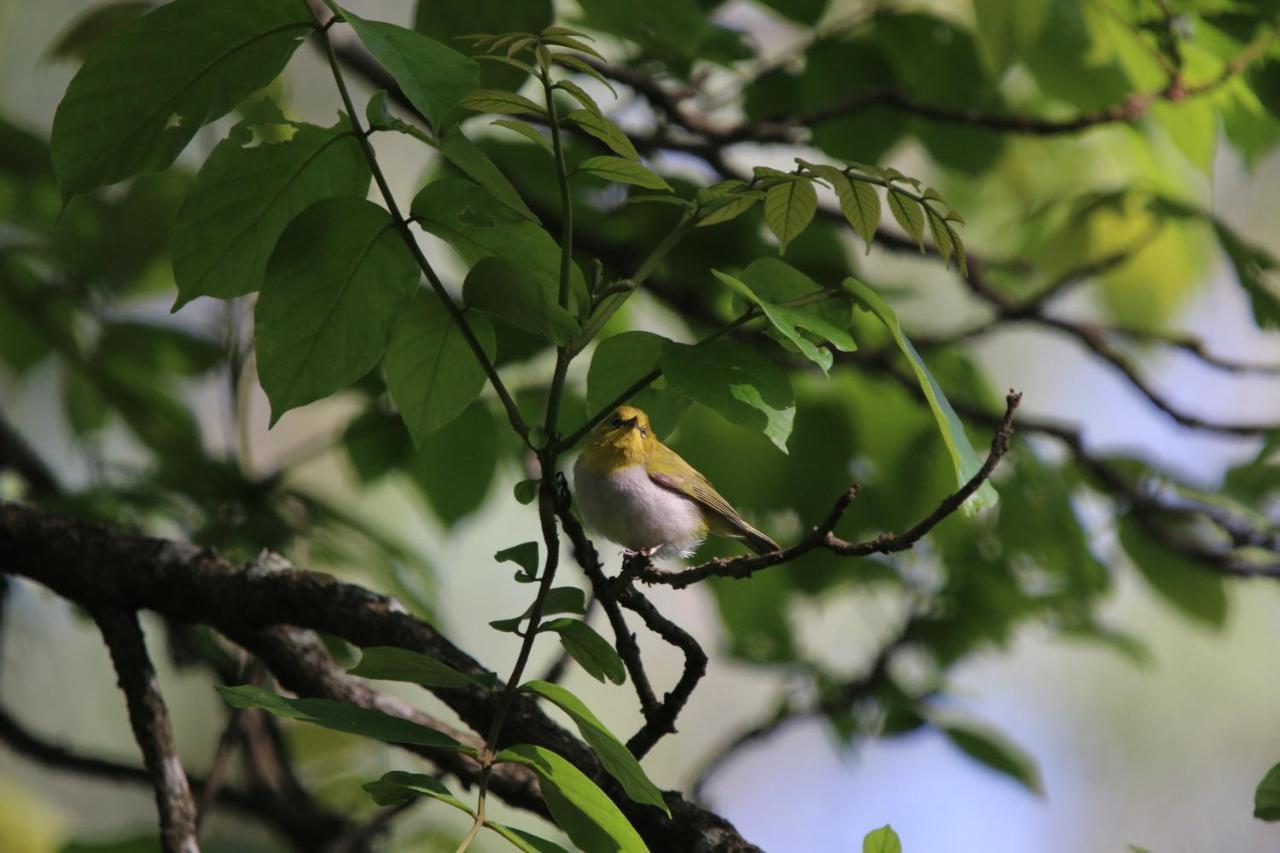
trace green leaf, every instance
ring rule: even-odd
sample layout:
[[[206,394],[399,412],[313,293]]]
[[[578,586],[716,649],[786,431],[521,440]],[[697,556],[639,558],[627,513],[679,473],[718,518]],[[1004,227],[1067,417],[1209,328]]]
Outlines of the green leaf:
[[[889,330],[900,350],[910,363],[919,385],[927,400],[952,459],[958,486],[967,483],[981,468],[984,462],[970,443],[962,423],[921,357],[903,331],[895,312],[885,301],[868,286],[852,278],[846,278],[843,284],[861,307],[877,316]],[[964,505],[965,512],[972,513],[983,507],[995,505],[999,497],[989,481],[983,483]]]
[[[587,404],[589,412],[597,412],[612,404],[621,394],[655,369],[658,365],[666,338],[647,332],[631,331],[607,338],[598,344],[593,354],[587,377]],[[649,416],[655,432],[661,439],[672,433],[692,400],[667,388],[656,388],[652,384],[631,397],[631,403],[645,411]]]
[[[492,689],[498,681],[493,673],[476,674],[464,673],[428,655],[398,647],[379,646],[364,648],[359,664],[348,670],[350,674],[372,679],[413,683],[428,687],[452,688],[477,686]]]
[[[407,472],[426,499],[431,509],[447,527],[483,506],[496,473],[498,460],[499,426],[488,405],[478,401],[465,409],[458,417],[426,438],[407,464]]]
[[[218,145],[204,163],[177,218],[173,234],[173,270],[178,293],[175,310],[201,295],[229,299],[261,288],[271,251],[291,220],[313,203],[335,196],[366,197],[371,174],[356,137],[345,118],[329,129],[305,124],[289,124],[294,133],[287,141],[253,143],[255,122],[246,118]]]
[[[703,227],[718,224],[732,220],[749,210],[766,195],[762,192],[737,189],[716,192],[711,188],[704,188],[698,192],[699,217],[696,226]],[[745,185],[740,181],[735,181],[739,188]]]
[[[1035,49],[1048,18],[1049,10],[1054,0],[1021,0],[1011,3],[1006,0],[974,0],[974,9],[977,26],[977,34],[985,56],[992,71],[1000,75],[1014,62],[1026,53]]]
[[[397,805],[417,796],[425,796],[447,804],[470,815],[475,815],[470,806],[455,797],[441,781],[425,774],[396,771],[389,771],[378,780],[366,783],[362,786],[372,797],[377,804],[385,806]]]
[[[924,246],[923,240],[924,232],[924,215],[918,202],[901,191],[891,188],[887,195],[889,208],[895,219],[908,235],[918,243],[923,252]]]
[[[944,265],[949,268],[952,259],[956,252],[956,241],[949,225],[942,216],[934,211],[931,205],[923,205],[932,236],[939,253],[944,261]]]
[[[526,268],[504,258],[491,257],[483,259],[474,266],[464,281],[463,296],[468,307],[489,313],[527,331],[542,335],[557,345],[566,345],[576,337],[580,328],[574,316],[558,305],[558,295],[545,280],[531,279]]]
[[[843,182],[837,182],[835,188],[842,212],[856,233],[863,238],[868,254],[880,221],[881,211],[879,196],[870,184],[843,176]]]
[[[517,483],[514,488],[514,496],[519,503],[523,505],[530,505],[537,497],[539,482],[533,479],[526,479]]]
[[[466,95],[479,87],[479,68],[472,59],[419,32],[389,23],[364,19],[344,9],[343,15],[367,49],[400,85],[405,95],[415,108],[425,116],[437,133],[455,121],[458,116],[451,114]]]
[[[236,708],[259,708],[281,717],[304,721],[338,731],[360,735],[392,743],[451,749],[469,754],[475,754],[475,750],[460,743],[448,735],[406,719],[339,701],[306,698],[290,699],[255,685],[244,685],[232,687],[218,685],[217,689],[227,703]]]
[[[616,154],[631,161],[639,161],[639,155],[627,135],[613,122],[598,112],[581,109],[572,111],[565,116],[565,120],[574,123],[585,132],[601,141]],[[641,186],[652,186],[657,189],[669,188],[664,181],[648,172],[648,174],[660,182],[660,186],[642,183]],[[622,181],[626,183],[636,183],[636,181]],[[596,161],[601,158],[591,158]],[[612,180],[617,180],[607,175]]]
[[[288,410],[322,398],[348,386],[375,367],[384,354],[391,325],[416,286],[420,271],[384,209],[370,202],[348,197],[324,200],[308,208],[288,225],[269,261],[266,280],[256,307],[256,339],[259,377],[272,405],[272,425]]]
[[[454,127],[440,144],[439,150],[451,163],[498,201],[515,211],[530,222],[536,224],[539,220],[527,206],[520,194],[510,181],[485,153],[458,129]]]
[[[591,711],[576,695],[556,684],[536,680],[520,685],[521,690],[538,694],[559,706],[573,719],[583,737],[596,752],[607,771],[617,779],[632,800],[657,807],[670,817],[670,812],[660,790],[645,774],[638,761],[627,748]]]
[[[1044,794],[1039,771],[1033,759],[1018,748],[993,731],[968,723],[949,723],[941,725],[941,729],[951,742],[970,757],[998,772],[1010,777],[1038,795]]]
[[[543,117],[547,114],[543,108],[529,99],[517,94],[500,90],[484,89],[472,92],[460,100],[462,106],[475,112],[488,113],[527,114]]]
[[[438,297],[423,293],[395,317],[387,347],[384,367],[388,389],[417,446],[421,445],[426,437],[458,417],[483,390],[487,376],[457,324]],[[473,313],[465,319],[491,363],[497,350],[492,327],[486,317]]]
[[[1212,628],[1221,628],[1227,617],[1227,594],[1223,577],[1151,537],[1133,515],[1126,515],[1119,520],[1119,539],[1135,566],[1156,592],[1170,604],[1190,618]]]
[[[548,593],[542,612],[543,616],[559,613],[585,614],[585,596],[582,590],[574,587],[553,587]],[[519,616],[490,622],[491,626],[501,631],[516,632],[522,622],[532,614],[534,606],[532,602]],[[532,577],[532,571],[523,576],[517,576],[516,580],[521,581]]]
[[[1254,818],[1270,822],[1280,821],[1280,763],[1270,769],[1256,788],[1255,799]]]
[[[526,122],[514,119],[499,119],[492,121],[491,125],[505,128],[521,135],[538,145],[549,153],[554,152],[549,140],[534,127]]]
[[[571,54],[555,53],[552,56],[552,62],[578,72],[588,75],[607,88],[614,97],[618,97],[617,93],[608,79],[601,74],[598,70],[579,57]]]
[[[527,575],[532,576],[537,574],[539,562],[539,547],[537,542],[530,541],[498,551],[494,554],[494,558],[498,563],[507,562],[514,563],[522,568]]]
[[[592,628],[579,619],[561,618],[544,623],[539,630],[557,633],[564,648],[588,674],[602,682],[607,678],[615,684],[623,684],[627,678],[624,664],[612,646]]]
[[[800,328],[804,328],[826,339],[843,351],[856,351],[856,344],[846,331],[835,326],[819,316],[800,309],[777,305],[761,298],[747,285],[738,279],[713,269],[712,273],[738,295],[759,308],[775,329],[789,341],[807,358],[827,373],[833,362],[833,357],[829,351],[816,345],[800,332]]]
[[[174,0],[111,32],[96,45],[69,85],[54,117],[51,146],[59,183],[64,198],[144,172],[167,168],[202,126],[226,114],[241,101],[274,80],[314,24],[305,3],[295,0],[241,0],[213,3],[202,0]]]
[[[524,853],[569,853],[565,849],[556,843],[540,837],[527,831],[492,822],[486,822],[485,826],[498,834]]]
[[[553,751],[537,745],[523,744],[504,749],[496,757],[496,761],[517,763],[532,769],[539,777],[543,798],[559,826],[567,833],[574,844],[587,853],[613,853],[617,851],[640,853],[649,850],[642,839],[611,799],[578,769]]]
[[[152,9],[152,3],[147,0],[117,0],[90,8],[85,13],[75,18],[58,37],[48,51],[49,57],[83,60],[100,41],[123,25],[131,22]]]
[[[896,833],[890,825],[886,825],[870,832],[864,837],[862,849],[864,853],[902,853],[902,845]]]
[[[603,114],[599,106],[595,101],[581,86],[566,77],[557,82],[554,87],[571,95],[584,109],[597,116],[602,116]]]
[[[729,421],[762,431],[784,454],[795,416],[795,398],[787,372],[752,347],[735,341],[722,339],[696,346],[684,345],[668,341],[664,344],[660,365],[671,387],[693,400],[711,408]]]
[[[614,182],[634,185],[652,189],[671,191],[670,185],[662,178],[635,160],[612,156],[597,156],[586,159],[579,164],[576,171],[583,172]]]
[[[220,364],[226,353],[226,345],[175,327],[125,320],[107,322],[103,324],[97,346],[98,353],[108,361],[100,366],[127,361],[129,369],[150,371],[153,379],[175,374],[181,376],[197,376],[212,370]]]
[[[483,55],[485,46],[473,40],[459,38],[468,34],[518,32],[536,33],[553,21],[552,0],[450,0],[450,2],[420,2],[416,4],[415,29],[444,43],[475,56]],[[480,71],[481,84],[488,88],[518,90],[528,75],[513,68],[501,67],[494,63],[484,63]]]
[[[538,299],[549,299],[552,306],[557,303],[561,252],[558,243],[541,227],[475,183],[461,178],[447,177],[433,182],[420,191],[412,203],[412,213],[421,227],[445,240],[470,266],[487,257],[501,257],[517,265],[523,273],[523,280],[517,289],[523,292],[536,291]],[[571,310],[588,304],[585,282],[577,265],[571,265]],[[529,330],[531,324],[548,322],[551,318],[540,314],[537,318],[522,318],[516,325]]]
[[[419,796],[424,796],[444,803],[474,817],[474,811],[470,806],[454,796],[440,780],[426,774],[392,771],[385,774],[378,780],[366,783],[362,786],[379,805],[388,806],[397,805]],[[527,853],[568,853],[561,846],[524,831],[486,820],[485,827],[507,840],[518,849]]]
[[[786,245],[806,229],[816,213],[817,203],[816,191],[808,180],[796,179],[777,183],[768,190],[764,204],[764,214],[766,225],[780,242],[780,253],[785,253]]]

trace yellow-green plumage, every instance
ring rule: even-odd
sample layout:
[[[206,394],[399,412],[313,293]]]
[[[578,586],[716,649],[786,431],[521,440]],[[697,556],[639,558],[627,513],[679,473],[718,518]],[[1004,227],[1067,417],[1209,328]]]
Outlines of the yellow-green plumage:
[[[708,532],[741,539],[758,554],[779,549],[769,537],[752,527],[711,485],[703,475],[653,435],[647,415],[634,407],[622,406],[592,432],[574,470],[578,504],[586,522],[609,539],[630,550],[670,555],[690,553]]]

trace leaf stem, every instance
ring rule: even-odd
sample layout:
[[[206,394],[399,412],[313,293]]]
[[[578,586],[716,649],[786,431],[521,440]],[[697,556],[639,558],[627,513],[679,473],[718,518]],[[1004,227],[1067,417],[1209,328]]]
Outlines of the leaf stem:
[[[461,310],[451,297],[415,239],[407,220],[400,211],[386,178],[377,161],[376,155],[362,125],[347,86],[328,31],[320,31],[319,36],[323,41],[327,58],[340,95],[361,147],[395,227],[431,286],[477,359],[502,403],[512,427],[523,440],[528,441],[529,428],[510,394],[498,374],[495,366],[486,354],[479,340],[464,318]]]

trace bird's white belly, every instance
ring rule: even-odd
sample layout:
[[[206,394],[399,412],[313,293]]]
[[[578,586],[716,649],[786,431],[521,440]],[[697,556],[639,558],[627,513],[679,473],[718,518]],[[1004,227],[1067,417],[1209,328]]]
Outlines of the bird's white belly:
[[[692,501],[654,483],[640,464],[606,473],[599,472],[584,464],[580,458],[574,470],[577,505],[586,523],[605,537],[631,551],[657,549],[660,556],[684,556],[691,552],[705,536],[706,528],[701,509]]]

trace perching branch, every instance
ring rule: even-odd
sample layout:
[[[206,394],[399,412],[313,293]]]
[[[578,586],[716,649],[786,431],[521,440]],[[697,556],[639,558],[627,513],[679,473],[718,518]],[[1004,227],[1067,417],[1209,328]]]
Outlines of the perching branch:
[[[1011,391],[1006,398],[1006,410],[996,429],[996,433],[986,460],[967,482],[941,502],[935,510],[910,529],[900,534],[886,533],[873,539],[860,542],[850,542],[838,537],[832,532],[858,492],[854,485],[837,500],[828,516],[803,539],[793,546],[759,556],[742,556],[714,559],[697,566],[670,573],[647,569],[638,574],[645,583],[683,588],[714,576],[738,579],[746,578],[761,570],[789,562],[813,550],[824,548],[842,556],[864,557],[874,554],[887,554],[910,549],[940,522],[952,514],[987,481],[1008,449],[1013,430],[1013,417],[1022,395]]]
[[[161,841],[166,853],[200,853],[195,828],[196,809],[188,780],[179,758],[167,711],[146,648],[136,611],[107,605],[92,608],[92,613],[110,653],[128,708],[131,725],[153,785],[159,818]]]

